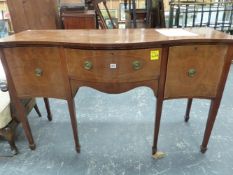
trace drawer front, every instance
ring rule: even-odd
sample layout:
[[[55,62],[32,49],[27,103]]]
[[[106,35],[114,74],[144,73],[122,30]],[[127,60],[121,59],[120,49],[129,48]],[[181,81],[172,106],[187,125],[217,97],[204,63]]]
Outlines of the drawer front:
[[[65,98],[65,91],[63,78],[62,74],[61,65],[58,48],[52,47],[19,47],[15,48],[8,48],[4,49],[5,58],[9,67],[12,78],[16,88],[17,94],[20,97],[48,97],[61,98]]]
[[[158,79],[160,71],[161,49],[155,49],[126,50],[89,50],[67,49],[65,50],[67,61],[68,71],[69,75],[78,80],[84,81],[97,82],[134,82]]]
[[[216,95],[218,84],[221,76],[227,50],[228,47],[225,45],[194,45],[190,46],[180,46],[170,47],[169,52],[167,70],[167,74],[165,86],[165,98],[186,97],[215,97]]]

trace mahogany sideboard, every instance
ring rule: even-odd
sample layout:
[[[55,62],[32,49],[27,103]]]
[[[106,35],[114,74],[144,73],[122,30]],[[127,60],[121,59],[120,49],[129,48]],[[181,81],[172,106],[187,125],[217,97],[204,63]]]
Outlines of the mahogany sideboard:
[[[167,99],[188,98],[188,102],[185,120],[188,121],[191,104],[193,98],[211,99],[211,103],[203,140],[201,146],[201,152],[205,152],[217,114],[233,55],[233,37],[229,35],[207,28],[192,28],[188,29],[125,29],[103,30],[29,30],[1,39],[0,44],[1,58],[7,77],[11,94],[21,121],[23,128],[31,149],[35,149],[35,145],[29,123],[19,99],[31,97],[44,97],[62,99],[67,100],[70,114],[76,151],[80,153],[80,147],[78,135],[74,97],[80,86],[88,86],[107,93],[121,93],[139,86],[146,86],[152,89],[156,98],[156,111],[154,131],[154,138],[152,150],[153,154],[157,153],[157,145],[163,101]]]

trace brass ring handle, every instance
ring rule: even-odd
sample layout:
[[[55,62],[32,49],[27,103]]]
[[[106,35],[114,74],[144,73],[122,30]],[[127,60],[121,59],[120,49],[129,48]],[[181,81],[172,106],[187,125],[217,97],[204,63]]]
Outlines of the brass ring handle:
[[[34,72],[37,77],[41,77],[43,73],[43,70],[40,68],[36,68]]]
[[[192,68],[190,68],[187,73],[189,74],[187,75],[191,78],[195,76],[197,72],[196,69]]]
[[[134,70],[138,70],[141,69],[142,66],[141,65],[140,61],[137,60],[132,62],[132,66]]]
[[[92,62],[90,61],[85,61],[84,64],[84,69],[89,70],[91,70],[93,66]]]

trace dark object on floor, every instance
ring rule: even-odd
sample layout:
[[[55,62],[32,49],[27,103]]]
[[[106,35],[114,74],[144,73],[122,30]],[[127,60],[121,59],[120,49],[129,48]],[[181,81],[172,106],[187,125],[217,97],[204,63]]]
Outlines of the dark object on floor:
[[[19,123],[19,121],[16,113],[15,108],[12,102],[11,101],[10,108],[11,112],[11,116],[12,120],[4,127],[0,129],[0,136],[1,136],[7,140],[10,145],[12,151],[15,156],[18,152],[18,150],[15,144],[15,133],[17,126]],[[35,98],[27,98],[29,99],[25,99],[21,100],[22,105],[25,107],[25,111],[27,115],[30,113],[33,108],[34,108],[40,118],[41,116],[41,114],[37,105],[36,102]],[[49,121],[53,120],[52,119],[48,98],[44,98],[44,100],[48,116],[47,116]],[[7,83],[5,82],[1,82],[0,84],[0,88],[3,92],[7,92],[8,90]]]

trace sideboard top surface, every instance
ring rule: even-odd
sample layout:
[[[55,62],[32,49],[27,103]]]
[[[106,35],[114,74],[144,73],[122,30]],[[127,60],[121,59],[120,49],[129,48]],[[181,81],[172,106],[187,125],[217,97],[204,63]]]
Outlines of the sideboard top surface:
[[[224,33],[208,28],[187,28],[185,29],[122,29],[100,30],[29,30],[25,31],[0,39],[0,47],[9,47],[17,45],[50,45],[67,46],[67,47],[71,46],[83,48],[96,48],[103,49],[105,48],[114,49],[141,48],[145,48],[152,47],[156,45],[161,45],[165,44],[172,45],[176,45],[192,43],[233,43],[233,36]],[[191,32],[190,35],[182,35],[182,31],[187,32]],[[167,35],[158,31],[166,31]],[[170,32],[170,34],[172,35],[168,36]]]

